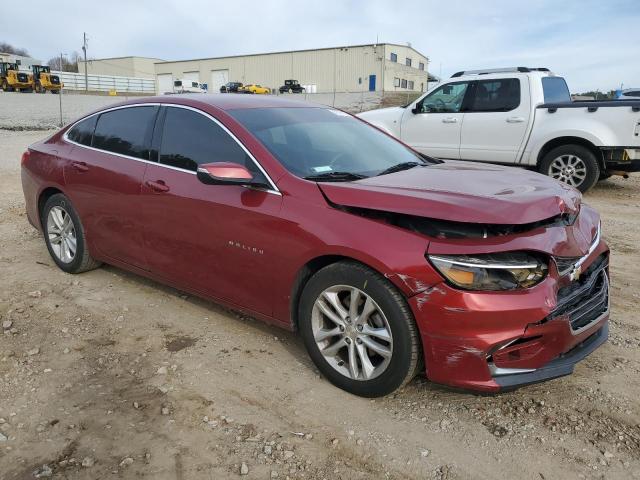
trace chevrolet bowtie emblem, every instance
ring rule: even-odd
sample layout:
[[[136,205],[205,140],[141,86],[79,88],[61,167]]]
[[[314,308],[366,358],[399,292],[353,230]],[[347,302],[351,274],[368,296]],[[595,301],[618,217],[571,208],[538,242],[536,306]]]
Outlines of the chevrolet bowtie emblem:
[[[569,276],[571,281],[575,281],[579,279],[582,272],[582,266],[580,265],[575,265],[572,269]]]

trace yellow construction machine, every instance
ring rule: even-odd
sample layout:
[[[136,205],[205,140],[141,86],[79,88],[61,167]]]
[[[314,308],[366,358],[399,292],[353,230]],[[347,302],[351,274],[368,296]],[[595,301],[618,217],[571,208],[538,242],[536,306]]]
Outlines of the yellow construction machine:
[[[33,90],[38,93],[46,93],[48,90],[57,95],[64,85],[61,81],[59,76],[52,74],[49,66],[39,65],[32,65],[33,86]]]
[[[20,71],[17,63],[4,62],[0,62],[0,87],[4,91],[32,91],[32,75],[27,72]]]

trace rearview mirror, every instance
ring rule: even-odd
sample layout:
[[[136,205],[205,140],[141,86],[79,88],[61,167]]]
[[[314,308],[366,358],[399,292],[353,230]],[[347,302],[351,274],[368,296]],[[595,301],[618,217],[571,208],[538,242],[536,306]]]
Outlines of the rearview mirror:
[[[199,165],[197,171],[197,178],[203,183],[217,185],[244,185],[249,184],[253,181],[253,176],[245,166],[239,164],[228,162],[218,162]]]

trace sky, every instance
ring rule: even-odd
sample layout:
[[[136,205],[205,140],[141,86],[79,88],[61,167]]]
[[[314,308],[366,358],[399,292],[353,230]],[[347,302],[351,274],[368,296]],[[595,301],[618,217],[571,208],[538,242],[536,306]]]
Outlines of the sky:
[[[60,53],[81,52],[83,32],[88,34],[88,58],[98,58],[137,55],[172,60],[363,44],[379,42],[410,44],[430,59],[430,73],[446,78],[458,70],[519,66],[546,67],[566,78],[572,93],[594,90],[607,91],[621,87],[640,87],[640,54],[637,27],[640,23],[640,0],[538,0],[520,1],[404,0],[400,2],[388,0],[320,0],[316,1],[270,0],[240,2],[211,0],[113,0],[97,2],[93,0],[49,2],[33,0],[27,3],[3,1],[0,7],[0,40],[28,50],[32,56],[44,61]]]

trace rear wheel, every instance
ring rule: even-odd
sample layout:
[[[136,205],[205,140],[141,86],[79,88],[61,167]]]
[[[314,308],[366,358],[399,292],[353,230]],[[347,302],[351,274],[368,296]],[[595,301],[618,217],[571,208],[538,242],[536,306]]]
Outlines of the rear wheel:
[[[351,393],[366,397],[376,397],[388,394],[402,387],[414,377],[420,365],[421,354],[418,333],[412,313],[404,298],[385,278],[368,268],[355,262],[340,262],[321,269],[310,279],[304,289],[299,306],[299,327],[308,352],[315,364],[325,377],[335,385]]]
[[[9,90],[8,84],[6,80],[7,79],[3,79],[1,87],[4,92],[5,90],[5,92]]]
[[[79,273],[97,268],[100,264],[90,256],[86,244],[84,230],[77,214],[70,201],[62,194],[55,194],[46,201],[41,213],[41,224],[43,228],[46,244],[51,256],[60,269],[68,273]]]
[[[539,171],[544,174],[575,187],[582,192],[586,192],[595,185],[600,175],[600,169],[595,155],[588,149],[580,145],[564,145],[555,148],[548,152],[541,161]]]

